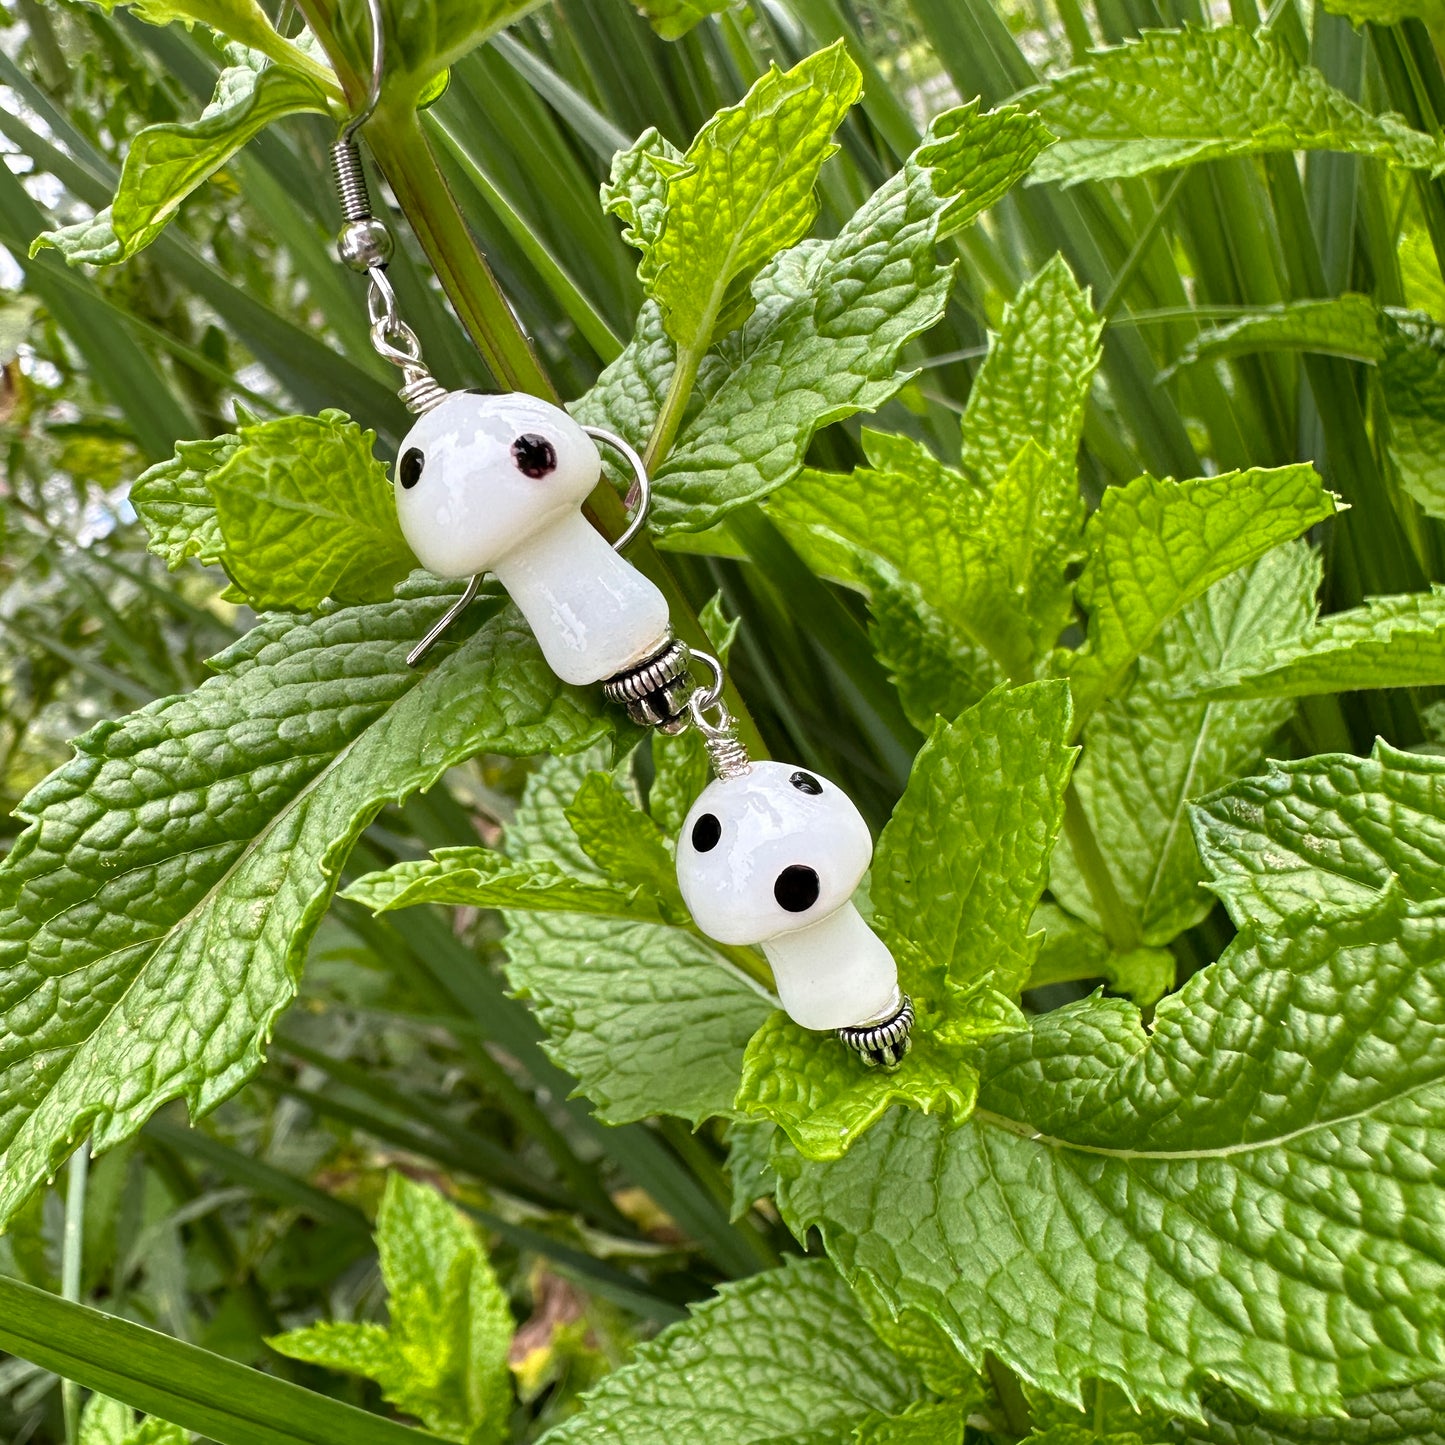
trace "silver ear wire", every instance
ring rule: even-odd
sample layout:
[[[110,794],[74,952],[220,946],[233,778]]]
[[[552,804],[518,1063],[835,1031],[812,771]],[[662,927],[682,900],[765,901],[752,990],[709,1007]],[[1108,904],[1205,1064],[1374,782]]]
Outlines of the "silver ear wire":
[[[652,495],[650,479],[642,458],[623,438],[603,428],[584,426],[583,431],[591,438],[609,445],[623,456],[632,470],[634,480],[626,495],[625,504],[634,511],[625,530],[613,543],[613,549],[620,553],[633,542],[646,526],[651,506]]]
[[[331,149],[332,169],[344,223],[337,237],[337,255],[345,267],[368,276],[368,308],[371,342],[378,355],[400,368],[404,377],[399,396],[414,415],[430,409],[446,397],[446,390],[433,378],[422,357],[420,340],[400,315],[396,296],[385,271],[393,252],[393,238],[384,222],[374,216],[356,135],[375,112],[381,96],[385,59],[385,33],[380,0],[366,0],[371,29],[371,67],[364,105],[347,119]]]

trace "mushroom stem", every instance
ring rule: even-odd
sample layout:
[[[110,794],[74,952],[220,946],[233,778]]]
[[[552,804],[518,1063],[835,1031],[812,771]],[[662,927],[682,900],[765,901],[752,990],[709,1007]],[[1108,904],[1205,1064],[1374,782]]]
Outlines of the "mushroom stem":
[[[565,682],[579,686],[594,683],[622,672],[660,650],[670,635],[667,602],[654,584],[623,560],[578,512],[570,513],[525,539],[495,564],[493,571],[530,624],[549,666]]]
[[[891,953],[850,901],[832,913],[804,927],[764,941],[761,946],[772,967],[782,1005],[792,1019],[806,1029],[825,1031],[868,1023],[886,1014],[896,1003],[898,986],[897,969]]]

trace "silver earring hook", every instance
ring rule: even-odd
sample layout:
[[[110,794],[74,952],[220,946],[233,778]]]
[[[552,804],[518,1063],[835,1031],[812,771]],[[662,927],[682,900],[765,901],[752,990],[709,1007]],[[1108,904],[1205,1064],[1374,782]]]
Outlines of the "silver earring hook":
[[[349,119],[341,131],[340,140],[345,143],[352,144],[356,132],[372,117],[379,103],[384,70],[385,44],[384,26],[380,0],[366,0],[371,29],[371,68],[368,91],[365,106]]]

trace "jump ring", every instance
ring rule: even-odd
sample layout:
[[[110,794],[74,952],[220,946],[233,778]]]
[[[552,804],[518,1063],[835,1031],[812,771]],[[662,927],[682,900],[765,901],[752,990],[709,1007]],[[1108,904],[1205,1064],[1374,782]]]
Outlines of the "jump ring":
[[[625,500],[634,510],[626,529],[612,544],[615,551],[621,552],[639,535],[646,525],[651,507],[652,494],[650,480],[642,457],[620,436],[599,427],[584,426],[583,429],[589,437],[612,447],[627,461],[633,473],[634,480]]]

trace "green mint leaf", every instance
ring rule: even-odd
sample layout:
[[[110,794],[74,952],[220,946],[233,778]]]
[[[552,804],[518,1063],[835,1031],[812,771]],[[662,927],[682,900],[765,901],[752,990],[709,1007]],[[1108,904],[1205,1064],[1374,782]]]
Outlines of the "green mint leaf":
[[[1358,26],[1372,23],[1383,26],[1392,25],[1414,17],[1422,20],[1435,33],[1440,33],[1439,29],[1445,22],[1445,8],[1436,0],[1325,0],[1324,9],[1330,13],[1346,16]]]
[[[109,210],[109,239],[99,233],[100,218],[40,235],[31,246],[31,254],[53,245],[72,263],[112,264],[128,259],[149,244],[172,219],[187,196],[203,184],[254,136],[277,119],[300,113],[328,113],[326,93],[312,76],[281,65],[272,65],[259,72],[249,66],[230,67],[219,77],[217,97],[196,121],[150,125],[135,135],[126,154],[117,191]]]
[[[1445,341],[1445,329],[1428,315],[1391,308],[1380,308],[1367,296],[1349,294],[1333,298],[1296,302],[1262,310],[1205,331],[1185,348],[1166,376],[1188,364],[1264,350],[1301,350],[1324,353],[1376,364],[1389,417],[1388,446],[1403,485],[1429,515],[1445,518]]]
[[[772,1193],[774,1185],[770,1159],[777,1128],[768,1121],[760,1119],[735,1119],[727,1122],[725,1134],[728,1148],[728,1171],[732,1185],[731,1222],[735,1223],[750,1211],[758,1200]]]
[[[731,1114],[746,1043],[773,1007],[757,988],[728,967],[724,954],[693,932],[653,923],[619,921],[576,913],[507,910],[507,975],[514,988],[530,1000],[550,1040],[549,1055],[576,1077],[606,1123],[625,1123],[663,1112],[697,1122],[706,1117]],[[510,855],[528,867],[550,864],[587,883],[616,887],[584,850],[566,815],[585,779],[602,765],[603,756],[597,753],[548,760],[532,777],[506,841]]]
[[[519,864],[490,849],[470,846],[437,849],[429,859],[406,861],[357,879],[342,895],[379,913],[425,904],[590,913],[657,923],[665,918],[654,897],[641,887],[626,888],[573,878],[548,862]]]
[[[593,388],[569,408],[575,417],[585,424],[606,427],[618,432],[641,452],[662,408],[676,365],[676,349],[663,324],[661,310],[656,301],[646,300],[639,313],[634,334],[621,354],[603,370]]]
[[[534,8],[541,0],[383,0],[388,44],[381,105],[403,112],[417,108],[435,88],[435,82],[457,61]],[[370,55],[370,30],[364,6],[359,12],[343,13],[343,22],[351,29],[351,48],[358,57]]]
[[[280,38],[258,0],[96,0],[103,10],[110,12],[125,3],[137,17],[149,24],[163,26],[179,21],[188,26],[198,22],[242,45],[267,53]]]
[[[1389,450],[1405,488],[1429,515],[1445,519],[1445,399],[1445,327],[1426,316],[1391,310],[1380,313],[1381,352],[1380,373],[1389,419]]]
[[[1193,682],[1175,678],[1175,691],[1209,699],[1252,698],[1286,698],[1378,688],[1435,686],[1445,682],[1445,587],[1435,585],[1431,591],[1368,599],[1363,606],[1331,615],[1294,634],[1294,640],[1270,645],[1259,639],[1251,654],[1232,665],[1221,663]]]
[[[964,1445],[967,1431],[968,1411],[955,1401],[943,1402],[918,1402],[899,1415],[889,1416],[876,1413],[865,1418],[856,1428],[851,1438],[855,1445]]]
[[[934,258],[942,202],[933,190],[929,172],[910,162],[865,203],[832,241],[802,243],[763,271],[752,288],[757,307],[739,334],[736,350],[699,389],[704,400],[655,480],[657,526],[695,530],[712,524],[727,511],[777,488],[799,471],[808,443],[819,426],[880,407],[907,378],[895,370],[902,346],[941,317],[953,271]]]
[[[1072,682],[1081,721],[1123,686],[1137,659],[1152,646],[1166,623],[1212,584],[1334,513],[1334,499],[1308,464],[1252,470],[1179,482],[1145,476],[1107,489],[1086,530],[1089,560],[1078,587],[1079,600],[1090,615],[1086,647],[1064,659],[1063,667]]]
[[[1036,114],[1015,105],[1005,105],[984,113],[980,97],[962,106],[945,112],[933,119],[925,142],[916,153],[917,162],[934,169],[936,190],[953,198],[944,211],[940,234],[952,234],[971,223],[1027,175],[1038,155],[1054,138]]]
[[[76,743],[76,757],[31,792],[16,811],[29,824],[0,868],[0,1218],[7,1217],[89,1131],[98,1150],[128,1138],[163,1102],[182,1097],[196,1115],[226,1099],[260,1064],[273,1022],[293,998],[306,949],[352,843],[382,805],[432,785],[448,767],[480,751],[523,754],[582,746],[606,727],[592,696],[557,684],[516,611],[496,613],[428,674],[407,667],[405,655],[439,611],[437,598],[423,598],[337,611],[308,619],[271,618],[212,662],[218,674],[188,696],[163,699],[118,722],[103,722]]]
[[[88,1400],[81,1415],[77,1445],[187,1445],[189,1434],[177,1426],[153,1417],[145,1417],[138,1424],[130,1406],[96,1392]]]
[[[1164,375],[1168,376],[1186,366],[1266,350],[1307,351],[1374,363],[1382,357],[1380,310],[1369,296],[1351,293],[1329,298],[1298,301],[1266,308],[1201,331],[1185,348]]]
[[[737,0],[633,0],[635,8],[649,19],[654,29],[662,38],[670,40],[678,39],[707,17],[723,13],[735,4]]]
[[[588,1394],[583,1411],[547,1434],[549,1445],[754,1445],[826,1431],[843,1440],[870,1412],[899,1413],[919,1396],[919,1383],[881,1343],[829,1262],[791,1259],[782,1268],[721,1287],[716,1298],[694,1309],[690,1318],[638,1347],[631,1360]]]
[[[1214,890],[1237,923],[1256,922],[1262,928],[1278,928],[1288,916],[1314,908],[1365,904],[1392,881],[1406,897],[1424,903],[1445,894],[1445,757],[1399,751],[1378,739],[1370,758],[1333,754],[1287,763],[1271,762],[1263,775],[1236,782],[1193,805],[1191,812],[1196,840]]]
[[[1128,994],[1141,1008],[1152,1005],[1175,985],[1176,963],[1168,949],[1145,947],[1122,953],[1114,951],[1098,929],[1051,903],[1043,903],[1035,910],[1030,929],[1044,934],[1027,984],[1030,989],[1067,981],[1103,979],[1114,992]],[[1055,854],[1051,883],[1058,872],[1059,853]]]
[[[747,286],[763,264],[809,232],[819,207],[813,190],[822,165],[837,149],[830,138],[861,92],[861,73],[840,41],[784,72],[772,67],[737,105],[720,111],[701,129],[684,156],[684,166],[666,180],[666,214],[655,240],[645,251],[640,273],[650,294],[660,303],[669,333],[684,352],[705,351],[717,334],[741,324],[754,305]]]
[[[1079,1406],[1082,1381],[1102,1378],[1163,1409],[1198,1418],[1198,1391],[1220,1380],[1261,1407],[1299,1415],[1336,1412],[1347,1398],[1441,1371],[1439,1266],[1429,1239],[1440,1199],[1420,1153],[1439,1127],[1445,1054],[1427,1043],[1445,968],[1445,918],[1411,905],[1394,889],[1360,910],[1296,916],[1278,937],[1242,933],[1218,961],[1159,1004],[1149,1034],[1130,1004],[1094,998],[1034,1019],[1032,1030],[985,1043],[978,1108],[958,1129],[910,1111],[893,1111],[834,1164],[778,1156],[780,1208],[796,1233],[819,1227],[830,1255],[850,1278],[867,1279],[890,1303],[936,1316],[976,1368],[989,1350],[1047,1392]],[[1258,1222],[1283,1207],[1289,1222],[1261,1229]]]
[[[382,1275],[389,1295],[390,1338],[402,1370],[387,1392],[398,1407],[422,1420],[436,1433],[476,1445],[505,1438],[511,1394],[507,1357],[514,1327],[508,1303],[475,1228],[437,1190],[390,1174],[376,1226]]]
[[[269,1338],[267,1342],[271,1348],[290,1358],[337,1372],[359,1375],[386,1386],[401,1375],[401,1365],[389,1331],[381,1324],[321,1321],[314,1325]]]
[[[967,1117],[977,1093],[977,1072],[967,1060],[966,1052],[925,1027],[917,1031],[909,1053],[894,1071],[864,1069],[857,1056],[832,1035],[805,1031],[780,1010],[773,1013],[750,1041],[744,1056],[736,1106],[741,1113],[775,1122],[804,1157],[817,1160],[839,1159],[895,1103],[961,1120]],[[910,980],[903,975],[900,982],[907,992]]]
[[[402,535],[385,466],[373,456],[374,432],[364,431],[340,411],[328,410],[315,417],[287,417],[239,429],[240,444],[203,480],[214,501],[228,573],[256,608],[313,609],[329,596],[345,603],[385,600],[416,563]]]
[[[1062,256],[1056,256],[1022,287],[1006,308],[999,331],[991,337],[988,352],[970,391],[962,425],[963,448],[960,462],[963,471],[988,488],[998,484],[1027,442],[1036,443],[1059,471],[1066,471],[1072,484],[1090,387],[1100,358],[1101,321],[1093,312],[1087,291],[1079,287]]]
[[[612,879],[656,898],[660,903],[675,905],[673,911],[686,916],[678,889],[673,854],[660,827],[623,794],[610,775],[596,771],[585,778],[564,814],[580,845],[591,861]]]
[[[1204,1397],[1205,1422],[1180,1421],[1170,1438],[1179,1445],[1445,1445],[1445,1383],[1438,1380],[1346,1400],[1344,1417],[1306,1419],[1289,1412],[1262,1412],[1227,1391],[1213,1391]]]
[[[1180,698],[1201,675],[1209,676],[1279,637],[1294,635],[1312,619],[1321,569],[1317,556],[1302,540],[1274,550],[1251,566],[1219,581],[1168,623],[1141,659],[1125,691],[1104,701],[1084,729],[1084,755],[1074,777],[1077,794],[1141,943],[1161,946],[1202,920],[1213,905],[1188,824],[1187,803],[1250,771],[1294,709],[1289,702],[1209,702]],[[1094,904],[1067,839],[1061,842],[1050,877],[1050,890],[1067,909],[1099,926]]]
[[[1003,670],[987,649],[964,634],[924,599],[918,588],[902,580],[890,581],[880,571],[870,587],[870,637],[877,660],[887,669],[907,718],[922,732],[928,733],[937,717],[953,718],[1006,680]]]
[[[1067,744],[1070,720],[1068,689],[1055,681],[995,692],[950,725],[940,722],[916,758],[907,789],[878,844],[871,880],[876,925],[895,950],[901,988],[912,997],[919,1022],[912,1049],[894,1072],[868,1071],[832,1035],[811,1033],[775,1012],[748,1044],[736,1101],[739,1111],[778,1123],[800,1154],[812,1159],[838,1159],[896,1103],[961,1121],[973,1106],[978,1076],[965,1051],[980,1036],[1023,1025],[1014,1001],[1028,978],[1040,940],[1028,927],[1043,888],[1074,752]]]
[[[205,566],[225,561],[225,544],[207,479],[234,456],[241,443],[238,436],[229,434],[206,440],[177,442],[175,458],[152,466],[133,482],[129,497],[147,531],[149,550],[165,560],[172,571],[192,557]]]
[[[632,146],[614,155],[608,182],[603,185],[600,191],[604,212],[618,216],[623,221],[622,238],[644,254],[639,269],[650,273],[654,266],[651,256],[667,217],[668,181],[687,166],[682,153],[652,127],[641,134]]]
[[[1068,744],[1071,716],[1068,689],[1052,681],[994,692],[951,724],[940,720],[914,763],[907,788],[879,841],[872,873],[871,894],[878,926],[886,936],[906,939],[921,954],[928,980],[922,999],[947,1012],[945,996],[955,990],[968,994],[982,986],[1012,1000],[1028,980],[1040,942],[1028,927],[1044,885],[1075,752]]]
[[[471,1445],[494,1445],[505,1438],[512,1394],[507,1360],[514,1327],[509,1305],[475,1229],[440,1193],[391,1173],[376,1223],[382,1277],[387,1289],[390,1325],[325,1323],[272,1338],[269,1343],[282,1354],[324,1367],[365,1376],[380,1384],[385,1399],[441,1437]]]
[[[1214,158],[1306,150],[1331,150],[1375,157],[1434,174],[1445,168],[1445,150],[1436,139],[1410,128],[1397,116],[1372,114],[1330,85],[1319,71],[1295,60],[1285,39],[1269,31],[1225,26],[1149,31],[1119,47],[1093,53],[1088,63],[1023,96],[1059,140],[1041,154],[1033,170],[1034,180],[1070,183],[1131,177]]]
[[[880,627],[884,662],[899,675],[915,717],[931,708],[951,717],[958,710],[942,704],[977,695],[978,684],[1000,669],[1015,677],[1029,677],[1072,616],[1070,569],[1080,556],[1084,511],[1076,480],[1076,460],[1090,383],[1099,359],[1100,324],[1062,259],[1056,257],[1025,285],[1008,308],[971,392],[963,424],[962,470],[946,467],[915,441],[865,431],[864,446],[872,467],[843,476],[804,472],[769,508],[815,569],[865,583],[882,601]],[[994,665],[976,655],[983,648]]]

